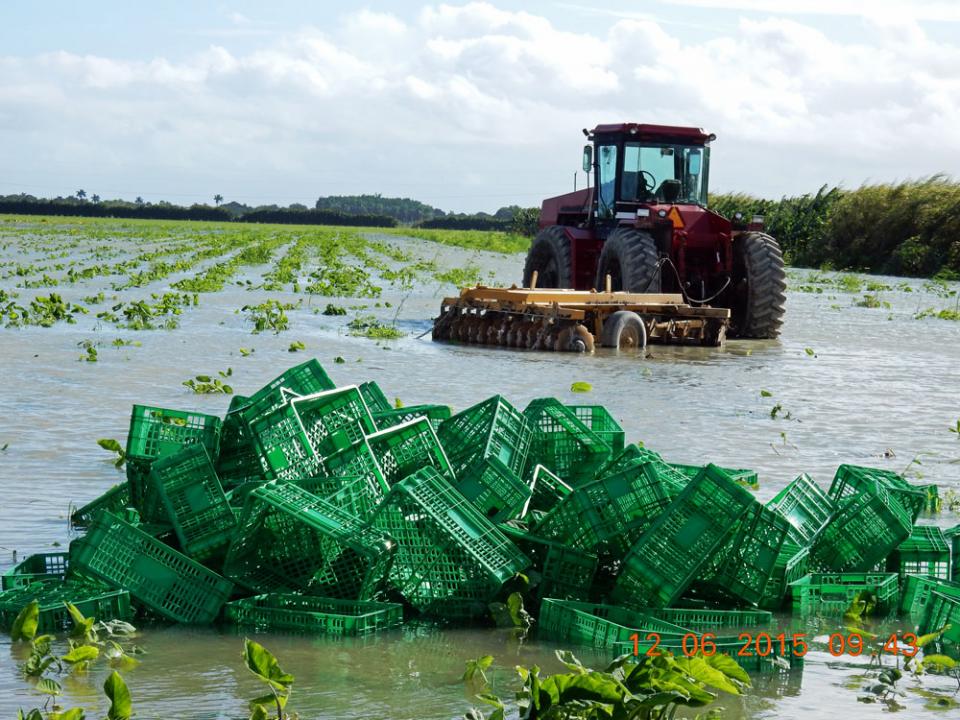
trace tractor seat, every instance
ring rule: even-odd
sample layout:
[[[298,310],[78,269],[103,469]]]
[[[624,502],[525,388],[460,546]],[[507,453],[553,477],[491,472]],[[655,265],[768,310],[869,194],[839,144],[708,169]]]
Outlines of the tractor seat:
[[[675,203],[680,196],[681,192],[681,183],[679,180],[671,179],[667,179],[662,182],[656,193],[658,197],[662,198],[665,203]]]

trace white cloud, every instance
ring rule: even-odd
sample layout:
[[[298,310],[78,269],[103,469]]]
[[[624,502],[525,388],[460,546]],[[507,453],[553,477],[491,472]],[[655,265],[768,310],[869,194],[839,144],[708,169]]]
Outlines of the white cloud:
[[[336,24],[266,40],[255,50],[238,52],[225,40],[186,59],[150,58],[134,60],[56,52],[33,57],[0,57],[0,155],[5,158],[2,181],[30,184],[64,182],[65,193],[89,176],[104,186],[90,191],[144,194],[143,186],[204,198],[212,192],[259,201],[307,201],[315,195],[366,191],[410,195],[450,209],[490,209],[513,202],[534,204],[539,197],[568,190],[578,161],[579,128],[625,119],[701,126],[718,134],[712,175],[715,187],[771,195],[815,190],[820,184],[925,175],[960,165],[960,141],[952,127],[960,109],[960,46],[932,41],[915,20],[871,16],[857,42],[843,43],[802,22],[800,15],[745,19],[700,41],[647,17],[618,18],[603,35],[561,30],[547,18],[481,3],[428,6],[409,19],[366,10],[346,15]],[[946,11],[937,3],[914,3],[912,18]],[[748,9],[761,3],[732,0],[721,4]],[[683,4],[719,5],[711,0],[673,0]],[[855,3],[838,0],[830,5],[850,9]]]

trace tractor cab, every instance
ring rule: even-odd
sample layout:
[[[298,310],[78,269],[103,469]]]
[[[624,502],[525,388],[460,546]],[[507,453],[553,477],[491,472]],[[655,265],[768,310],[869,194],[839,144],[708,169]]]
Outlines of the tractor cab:
[[[716,138],[696,128],[642,124],[598,125],[593,131],[583,131],[594,144],[584,147],[583,170],[593,176],[593,219],[602,223],[607,220],[623,219],[625,212],[635,216],[637,210],[652,205],[675,205],[680,204],[706,206],[709,168],[709,142]]]

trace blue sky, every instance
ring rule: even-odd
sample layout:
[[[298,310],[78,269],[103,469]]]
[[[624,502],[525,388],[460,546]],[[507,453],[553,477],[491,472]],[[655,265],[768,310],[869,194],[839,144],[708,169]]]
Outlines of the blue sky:
[[[0,195],[22,191],[44,195],[70,194],[80,188],[103,196],[209,202],[215,192],[248,203],[312,203],[318,195],[370,192],[410,196],[452,210],[493,210],[504,204],[538,205],[539,198],[571,189],[585,125],[624,120],[698,125],[716,133],[712,187],[773,197],[816,190],[822,183],[856,185],[956,171],[960,156],[955,120],[960,112],[960,3],[835,0],[672,0],[661,2],[509,2],[432,4],[425,2],[322,3],[275,0],[263,2],[199,3],[57,2],[5,4],[0,21]]]

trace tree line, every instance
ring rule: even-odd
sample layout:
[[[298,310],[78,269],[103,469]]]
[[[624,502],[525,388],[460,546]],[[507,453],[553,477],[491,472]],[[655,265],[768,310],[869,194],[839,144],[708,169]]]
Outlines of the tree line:
[[[710,195],[710,208],[730,218],[741,211],[747,219],[754,214],[763,214],[767,231],[779,241],[788,263],[797,266],[852,270],[871,273],[924,277],[960,278],[960,184],[943,174],[923,179],[863,186],[853,190],[823,186],[816,193],[770,200],[739,194]]]

